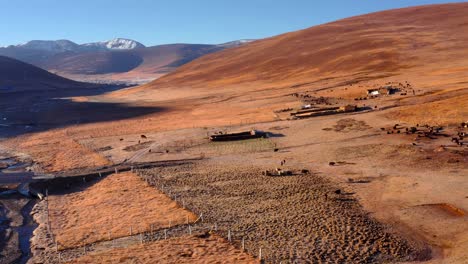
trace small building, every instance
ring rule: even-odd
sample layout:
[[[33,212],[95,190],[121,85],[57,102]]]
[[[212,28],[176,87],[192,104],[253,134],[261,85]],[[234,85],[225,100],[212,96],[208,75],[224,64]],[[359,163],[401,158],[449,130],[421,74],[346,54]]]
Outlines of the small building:
[[[368,89],[367,92],[368,95],[375,96],[380,94],[380,90],[378,89]]]
[[[242,140],[258,138],[265,138],[267,137],[267,133],[259,131],[253,130],[249,131],[247,131],[235,133],[219,134],[215,135],[212,135],[208,138],[212,141],[231,141]]]
[[[394,94],[399,91],[399,89],[392,86],[382,86],[384,87],[369,89],[367,91],[367,95],[372,96],[377,96],[382,94],[386,95],[390,95]]]
[[[398,88],[391,86],[384,86],[383,88],[385,91],[387,95],[391,95],[394,94],[399,91],[399,88]]]

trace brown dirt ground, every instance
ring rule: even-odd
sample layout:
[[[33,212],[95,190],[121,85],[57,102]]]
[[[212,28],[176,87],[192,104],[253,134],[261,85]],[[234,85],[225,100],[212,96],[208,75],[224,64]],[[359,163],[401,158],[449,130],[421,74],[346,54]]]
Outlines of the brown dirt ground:
[[[132,173],[120,173],[111,175],[83,190],[63,195],[51,195],[49,202],[50,218],[52,230],[59,245],[59,249],[78,247],[86,244],[130,235],[130,227],[133,234],[150,230],[153,224],[154,231],[172,225],[185,224],[188,218],[190,222],[196,219],[195,215],[181,208],[173,201],[165,195],[148,186],[148,184]]]
[[[239,167],[226,165],[222,167],[209,162],[198,164],[142,170],[142,177],[159,186],[164,185],[186,202],[189,209],[203,214],[205,221],[218,227],[218,231],[224,235],[231,229],[234,242],[239,245],[242,238],[245,238],[246,248],[250,254],[257,255],[261,247],[263,256],[268,263],[277,263],[281,261],[310,261],[320,263],[330,262],[365,263],[410,260],[423,260],[429,257],[430,253],[424,245],[413,244],[395,234],[389,229],[366,215],[353,195],[344,190],[342,194],[335,194],[333,185],[317,175],[298,175],[287,177],[270,177],[261,175],[261,169],[248,166]]]

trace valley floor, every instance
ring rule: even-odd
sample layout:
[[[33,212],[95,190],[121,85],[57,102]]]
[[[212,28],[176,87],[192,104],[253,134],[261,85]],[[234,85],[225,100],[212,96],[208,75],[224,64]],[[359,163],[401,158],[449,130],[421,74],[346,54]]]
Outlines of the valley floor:
[[[158,112],[143,111],[119,120],[117,113],[110,119],[62,127],[10,137],[0,143],[9,152],[29,154],[41,170],[51,173],[124,163],[133,164],[155,161],[199,159],[175,165],[169,162],[148,168],[108,175],[81,183],[67,184],[66,180],[55,190],[51,188],[47,201],[40,201],[32,211],[39,226],[34,233],[33,260],[50,262],[107,263],[151,263],[156,258],[171,262],[203,263],[217,260],[222,263],[256,262],[260,257],[268,262],[303,261],[361,263],[387,262],[462,263],[468,261],[468,256],[464,249],[468,247],[468,147],[455,145],[450,139],[460,131],[457,122],[463,122],[467,109],[463,104],[468,91],[460,86],[448,86],[444,92],[431,87],[407,96],[394,95],[357,103],[369,107],[365,111],[295,120],[291,120],[288,113],[279,113],[279,109],[300,107],[304,102],[290,94],[290,87],[260,90],[245,94],[232,89],[222,94],[203,90],[197,95],[178,92],[157,91],[155,97],[142,99],[128,89],[111,94],[74,99],[78,106],[80,102],[116,103],[122,94],[129,93],[124,109],[152,107]],[[309,86],[294,91],[328,98],[338,105],[352,103],[354,95],[346,99],[346,93],[364,91],[366,86],[343,87],[328,83],[328,89],[314,93]],[[237,131],[255,129],[268,132],[270,138],[231,142],[209,142],[207,135],[222,131]],[[429,113],[434,110],[441,117],[448,104],[460,108],[445,119],[418,112],[414,105],[418,104]],[[293,176],[273,177],[262,175],[263,170],[293,170]],[[443,131],[435,136],[423,136],[428,126],[444,125]],[[412,127],[418,127],[418,133],[406,132]]]

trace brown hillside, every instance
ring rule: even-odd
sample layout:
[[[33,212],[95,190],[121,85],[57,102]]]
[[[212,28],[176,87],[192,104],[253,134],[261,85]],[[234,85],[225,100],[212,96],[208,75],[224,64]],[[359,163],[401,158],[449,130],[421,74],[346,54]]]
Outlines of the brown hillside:
[[[56,75],[32,65],[13,59],[4,56],[0,56],[0,89],[5,89],[12,90],[19,86],[23,87],[27,86],[31,88],[36,88],[41,86],[58,87],[56,86],[65,87],[75,86],[82,84]]]
[[[116,73],[149,73],[151,74],[166,73],[173,70],[179,66],[205,54],[222,49],[214,45],[184,44],[170,44],[132,50],[124,50],[74,53],[60,53],[38,64],[43,68],[63,75],[74,74],[81,74],[90,75]]]
[[[188,86],[220,86],[259,81],[277,84],[281,83],[298,84],[325,78],[363,74],[391,75],[414,71],[433,66],[440,67],[458,66],[466,69],[468,65],[465,59],[468,52],[468,3],[423,6],[380,12],[346,19],[254,42],[244,46],[207,55],[181,67],[176,71],[145,86],[142,90],[163,87]]]

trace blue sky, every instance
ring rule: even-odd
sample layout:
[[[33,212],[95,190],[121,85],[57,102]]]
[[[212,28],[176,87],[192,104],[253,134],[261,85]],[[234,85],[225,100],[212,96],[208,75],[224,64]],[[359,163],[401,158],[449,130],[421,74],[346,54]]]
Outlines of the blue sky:
[[[80,43],[99,41],[120,37],[135,39],[148,46],[171,43],[221,43],[237,39],[252,38],[263,38],[320,24],[351,16],[382,10],[419,5],[452,2],[456,1],[412,0],[330,0],[324,1],[302,0],[152,0],[0,0],[0,46],[22,43],[32,39],[67,39]]]

